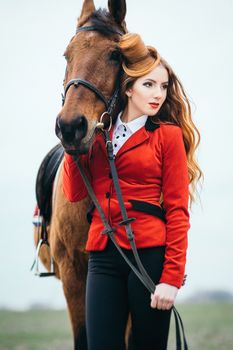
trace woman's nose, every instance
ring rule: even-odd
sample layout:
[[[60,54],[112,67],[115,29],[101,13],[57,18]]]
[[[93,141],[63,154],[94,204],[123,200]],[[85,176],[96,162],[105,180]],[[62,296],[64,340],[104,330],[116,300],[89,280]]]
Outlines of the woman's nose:
[[[153,97],[156,99],[160,99],[162,96],[162,91],[161,87],[156,87],[154,91]]]

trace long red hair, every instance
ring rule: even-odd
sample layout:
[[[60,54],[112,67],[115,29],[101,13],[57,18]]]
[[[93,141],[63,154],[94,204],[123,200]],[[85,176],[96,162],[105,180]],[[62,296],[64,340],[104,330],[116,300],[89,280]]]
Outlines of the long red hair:
[[[175,124],[182,128],[184,143],[187,157],[188,169],[190,186],[189,190],[190,200],[190,207],[195,200],[198,193],[197,188],[198,181],[204,178],[204,176],[200,168],[196,159],[196,151],[200,143],[200,134],[192,119],[190,103],[182,85],[180,81],[169,64],[161,56],[158,64],[163,66],[168,71],[169,80],[166,99],[159,112],[159,113],[151,117],[154,123]],[[126,90],[133,86],[138,77],[142,76],[142,71],[145,75],[148,73],[155,67],[151,68],[153,62],[159,55],[155,49],[145,45],[138,34],[128,33],[122,40],[122,45],[120,42],[120,48],[122,52],[125,65],[128,69],[123,73],[121,84],[121,92],[123,104],[123,108],[126,106],[127,102]],[[146,50],[151,56],[149,61],[147,54],[141,55]],[[135,58],[140,57],[136,62],[137,66],[134,64]],[[138,76],[135,72],[138,66]],[[130,70],[134,73],[130,76]]]

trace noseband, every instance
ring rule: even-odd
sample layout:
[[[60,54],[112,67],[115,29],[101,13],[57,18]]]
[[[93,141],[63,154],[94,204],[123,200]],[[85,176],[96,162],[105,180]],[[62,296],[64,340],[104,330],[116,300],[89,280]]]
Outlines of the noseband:
[[[107,114],[106,113],[111,117],[119,94],[119,81],[117,81],[116,87],[113,94],[110,99],[107,99],[96,86],[92,83],[86,80],[79,78],[74,78],[76,79],[71,79],[67,84],[64,90],[64,94],[62,94],[62,106],[64,105],[66,96],[69,89],[73,84],[76,88],[77,87],[81,85],[87,88],[96,94],[99,99],[105,104],[106,111],[103,113]],[[98,31],[98,28],[94,26],[84,26],[86,27],[81,27],[76,29],[76,34],[82,31]],[[123,35],[123,33],[122,32],[109,29],[108,31],[109,31],[115,34]],[[101,123],[97,123],[99,124],[104,125]]]

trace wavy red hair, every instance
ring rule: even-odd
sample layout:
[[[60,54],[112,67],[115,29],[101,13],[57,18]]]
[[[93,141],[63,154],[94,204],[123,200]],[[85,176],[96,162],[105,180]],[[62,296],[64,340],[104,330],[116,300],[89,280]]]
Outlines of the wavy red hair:
[[[198,181],[204,178],[204,176],[200,168],[196,159],[196,151],[200,143],[200,134],[192,119],[190,103],[182,85],[180,81],[169,64],[157,54],[160,59],[157,63],[163,66],[168,71],[169,80],[166,99],[158,114],[151,117],[154,123],[174,124],[179,126],[182,130],[184,143],[187,157],[188,169],[190,185],[189,191],[190,199],[190,207],[195,200],[198,193],[197,188]],[[124,72],[121,83],[121,93],[123,104],[123,108],[126,106],[127,102],[126,90],[133,86],[138,77],[142,76],[142,72],[148,73],[156,67],[151,65],[152,60],[148,60],[148,55],[142,55],[141,52],[154,52],[151,55],[151,59],[155,60],[155,52],[157,53],[156,49],[152,50],[151,47],[145,45],[138,34],[128,33],[126,37],[123,40],[123,45],[120,44],[120,48],[122,52],[126,65],[133,71],[133,75],[130,75],[130,69],[125,70],[123,65]],[[137,66],[134,63],[136,57],[140,57],[136,61]],[[127,47],[127,40],[130,47],[130,51]],[[136,74],[137,67],[138,67],[138,74]]]

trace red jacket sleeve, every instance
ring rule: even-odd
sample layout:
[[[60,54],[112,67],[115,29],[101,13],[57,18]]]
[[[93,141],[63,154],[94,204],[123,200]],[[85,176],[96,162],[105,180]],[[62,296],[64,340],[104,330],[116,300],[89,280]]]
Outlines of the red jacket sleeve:
[[[166,246],[164,267],[160,282],[170,284],[180,288],[183,282],[186,259],[187,241],[187,232],[190,227],[188,207],[189,191],[189,180],[186,154],[183,140],[182,131],[180,127],[172,125],[163,126],[162,128],[163,157],[162,188],[164,199],[164,208],[166,212]]]
[[[65,196],[70,202],[74,202],[79,201],[85,198],[88,194],[86,188],[76,164],[74,161],[72,156],[66,153],[65,152],[63,167],[62,171],[63,189]],[[88,166],[88,155],[81,155],[80,157],[81,163],[87,175],[89,175]]]

